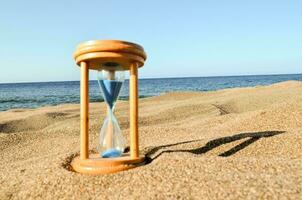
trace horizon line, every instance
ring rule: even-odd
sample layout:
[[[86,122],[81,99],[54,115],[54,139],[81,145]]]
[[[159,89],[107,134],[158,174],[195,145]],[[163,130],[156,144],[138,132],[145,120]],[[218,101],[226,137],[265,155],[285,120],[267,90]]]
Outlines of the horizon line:
[[[253,74],[235,75],[230,75],[222,76],[224,75],[206,76],[193,76],[175,77],[155,77],[139,78],[139,80],[157,79],[169,79],[186,78],[209,78],[226,77],[232,77],[249,76],[270,76],[295,75],[302,75],[302,73],[286,73],[284,74]],[[60,81],[29,81],[11,82],[0,82],[0,84],[20,84],[25,83],[23,84],[32,83],[46,83],[63,82],[77,82],[81,80],[62,80]],[[97,81],[93,79],[91,80],[88,81]],[[126,79],[124,80],[128,80],[130,79]]]

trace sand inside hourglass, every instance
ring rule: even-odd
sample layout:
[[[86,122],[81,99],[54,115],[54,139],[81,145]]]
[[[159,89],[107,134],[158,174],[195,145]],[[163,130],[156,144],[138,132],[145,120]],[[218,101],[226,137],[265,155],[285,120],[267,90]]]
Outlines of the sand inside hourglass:
[[[110,80],[101,80],[100,83],[101,89],[102,89],[105,102],[108,104],[111,109],[112,109],[119,95],[119,93],[123,83],[122,81]]]

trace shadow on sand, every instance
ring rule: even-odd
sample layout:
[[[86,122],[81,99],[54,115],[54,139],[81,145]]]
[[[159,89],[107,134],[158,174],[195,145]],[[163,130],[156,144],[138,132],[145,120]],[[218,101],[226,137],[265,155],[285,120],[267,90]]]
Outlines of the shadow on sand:
[[[284,131],[266,131],[262,132],[242,133],[236,135],[219,138],[210,141],[203,146],[198,148],[185,150],[180,149],[180,150],[162,150],[170,147],[188,143],[196,142],[202,140],[194,140],[165,145],[160,146],[152,148],[146,152],[146,160],[147,164],[150,163],[164,153],[183,152],[185,152],[199,155],[207,152],[215,148],[228,143],[247,138],[249,138],[241,143],[223,153],[219,154],[219,156],[226,157],[230,156],[241,150],[260,139],[270,137],[284,133],[286,132]],[[161,150],[162,151],[155,156],[153,158],[152,155]]]

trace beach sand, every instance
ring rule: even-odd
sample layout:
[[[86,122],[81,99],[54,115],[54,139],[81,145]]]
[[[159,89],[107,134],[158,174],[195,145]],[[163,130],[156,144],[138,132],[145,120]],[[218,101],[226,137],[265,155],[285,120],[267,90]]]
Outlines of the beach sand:
[[[290,81],[265,86],[229,89],[211,92],[183,92],[169,93],[155,97],[140,99],[140,143],[141,153],[147,155],[149,163],[143,166],[116,174],[93,176],[79,174],[71,171],[69,165],[71,158],[79,152],[79,105],[63,105],[33,109],[18,109],[0,112],[0,199],[161,199],[302,199],[302,82]],[[90,108],[90,145],[92,150],[96,148],[98,133],[106,112],[104,103],[91,103]],[[119,101],[116,107],[116,115],[127,141],[129,140],[129,109],[127,101]]]

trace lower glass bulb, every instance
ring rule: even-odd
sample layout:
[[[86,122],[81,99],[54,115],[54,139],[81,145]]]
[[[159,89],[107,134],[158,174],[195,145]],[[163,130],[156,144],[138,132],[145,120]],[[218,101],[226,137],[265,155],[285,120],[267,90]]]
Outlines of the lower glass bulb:
[[[101,129],[99,141],[98,151],[99,151],[101,157],[105,158],[120,157],[124,151],[125,147],[125,140],[119,127],[119,125],[113,114],[109,114],[109,116],[107,116]]]

